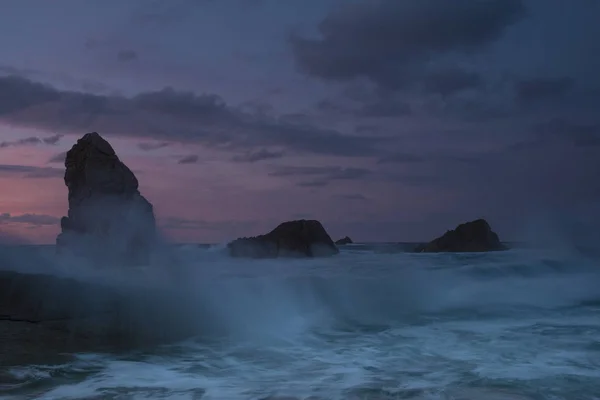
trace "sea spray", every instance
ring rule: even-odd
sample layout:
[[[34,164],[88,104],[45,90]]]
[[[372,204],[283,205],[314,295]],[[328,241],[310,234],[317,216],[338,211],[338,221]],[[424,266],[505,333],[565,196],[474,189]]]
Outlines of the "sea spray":
[[[237,260],[229,258],[221,247],[201,247],[168,248],[176,253],[182,276],[166,274],[170,265],[98,267],[60,257],[42,247],[3,247],[1,256],[13,266],[26,265],[30,272],[44,272],[94,285],[101,284],[118,291],[130,331],[159,333],[163,346],[129,346],[118,350],[79,349],[73,360],[57,364],[54,359],[27,361],[2,367],[6,384],[0,387],[8,396],[43,398],[197,398],[227,400],[267,398],[273,396],[326,399],[436,399],[462,395],[472,399],[508,396],[527,398],[590,399],[599,392],[600,328],[597,317],[600,292],[596,283],[600,277],[597,259],[586,254],[538,248],[486,254],[417,254],[352,247],[333,258],[305,260]],[[97,307],[104,300],[90,290],[78,297],[79,309]]]

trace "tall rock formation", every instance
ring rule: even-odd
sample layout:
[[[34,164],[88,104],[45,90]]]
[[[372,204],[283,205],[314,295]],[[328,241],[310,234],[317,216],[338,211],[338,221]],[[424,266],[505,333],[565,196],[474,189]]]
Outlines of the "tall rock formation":
[[[67,153],[65,161],[66,170],[64,180],[68,190],[69,215],[61,219],[61,232],[56,239],[59,251],[67,250],[97,262],[113,262],[131,264],[145,264],[156,240],[156,228],[153,207],[139,192],[137,179],[131,170],[119,159],[111,145],[95,131],[84,135]]]

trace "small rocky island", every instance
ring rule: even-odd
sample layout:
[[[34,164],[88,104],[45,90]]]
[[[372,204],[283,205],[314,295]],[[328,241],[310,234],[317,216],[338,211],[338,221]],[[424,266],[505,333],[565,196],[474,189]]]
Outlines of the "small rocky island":
[[[321,257],[334,255],[340,253],[335,244],[320,222],[315,220],[296,220],[282,223],[270,232],[266,234],[253,237],[238,238],[228,244],[228,249],[231,256],[235,257],[258,258],[297,257]]]
[[[416,252],[424,252],[428,253],[439,252],[483,252],[507,250],[507,247],[501,243],[497,234],[493,231],[488,223],[485,219],[479,219],[465,223],[459,225],[453,230],[448,231],[443,235],[424,245],[417,247]]]
[[[138,191],[138,180],[131,170],[119,159],[111,145],[96,132],[86,134],[67,152],[65,162],[66,170],[64,180],[68,190],[68,216],[61,219],[61,232],[57,238],[57,248],[61,251],[67,251],[98,262],[115,262],[131,264],[145,264],[155,242],[156,225],[152,205]]]
[[[335,243],[337,246],[351,244],[353,243],[352,239],[349,236],[345,236],[345,237],[336,241]]]

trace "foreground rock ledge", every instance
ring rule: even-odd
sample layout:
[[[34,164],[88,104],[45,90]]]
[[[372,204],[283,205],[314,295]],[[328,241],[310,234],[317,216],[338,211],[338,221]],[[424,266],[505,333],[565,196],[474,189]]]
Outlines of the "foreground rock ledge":
[[[64,180],[68,190],[69,215],[61,219],[61,232],[57,238],[58,250],[67,250],[93,260],[119,262],[137,264],[145,264],[155,242],[156,226],[152,205],[138,191],[138,180],[131,170],[119,159],[111,145],[96,132],[84,134],[67,153],[65,161],[66,170]]]
[[[190,314],[189,303],[196,304],[180,287],[172,289],[132,285],[126,286],[116,286],[43,274],[22,273],[14,271],[0,271],[0,365],[45,362],[49,359],[57,357],[63,352],[69,353],[102,349],[121,349],[147,345],[162,344],[185,339],[201,333],[200,327],[202,320],[197,313]]]
[[[507,247],[501,243],[497,234],[493,232],[488,222],[484,219],[480,219],[458,225],[454,230],[448,231],[443,235],[424,245],[419,246],[415,251],[419,252],[482,252],[507,250]]]
[[[340,253],[335,244],[320,222],[315,220],[296,220],[282,223],[273,230],[267,234],[254,237],[236,239],[228,244],[228,248],[231,256],[235,257],[258,258],[297,257],[324,257]]]

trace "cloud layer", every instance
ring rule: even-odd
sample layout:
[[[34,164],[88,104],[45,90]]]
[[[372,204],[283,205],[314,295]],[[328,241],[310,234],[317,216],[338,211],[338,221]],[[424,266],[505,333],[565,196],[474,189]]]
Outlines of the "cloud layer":
[[[304,215],[322,219],[334,229],[356,229],[338,233],[381,239],[382,232],[414,240],[420,228],[428,237],[465,219],[486,215],[498,230],[517,225],[527,216],[544,209],[560,212],[600,200],[600,183],[595,175],[600,169],[600,78],[600,53],[595,38],[600,36],[600,2],[576,1],[566,7],[563,0],[329,0],[301,3],[269,1],[253,2],[179,1],[167,2],[98,4],[94,9],[72,1],[69,17],[44,4],[26,29],[10,20],[23,20],[29,11],[8,4],[0,19],[8,34],[0,37],[5,61],[0,66],[0,122],[7,132],[0,140],[4,164],[0,166],[0,178],[33,192],[60,182],[66,140],[60,136],[97,131],[120,147],[119,154],[149,177],[160,215],[173,215],[164,226],[182,234],[229,232],[261,226],[259,222]],[[43,31],[52,46],[27,39],[46,23],[61,29]],[[182,198],[164,195],[180,184],[190,188]],[[32,65],[23,65],[22,48],[30,49]],[[20,199],[16,194],[5,202],[13,209]],[[238,226],[233,220],[250,221]]]
[[[111,135],[131,136],[166,141],[201,144],[207,147],[250,150],[259,149],[266,145],[283,147],[296,152],[343,156],[366,156],[376,153],[377,138],[345,135],[335,130],[321,128],[308,124],[293,123],[280,118],[244,112],[237,108],[229,106],[217,95],[178,91],[171,88],[138,94],[132,97],[95,95],[87,93],[61,90],[17,76],[0,77],[0,121],[21,126],[78,134],[92,130]]]
[[[454,68],[444,68],[431,62],[446,56],[474,54],[483,50],[489,45],[500,38],[506,28],[525,16],[525,6],[521,0],[485,0],[474,2],[470,0],[457,0],[449,2],[442,0],[376,0],[367,2],[349,2],[332,11],[318,26],[320,37],[308,38],[295,35],[290,38],[295,59],[300,69],[311,76],[334,81],[346,81],[358,78],[365,78],[385,89],[395,89],[417,84],[428,91],[446,94],[481,85],[481,80],[476,73]]]

